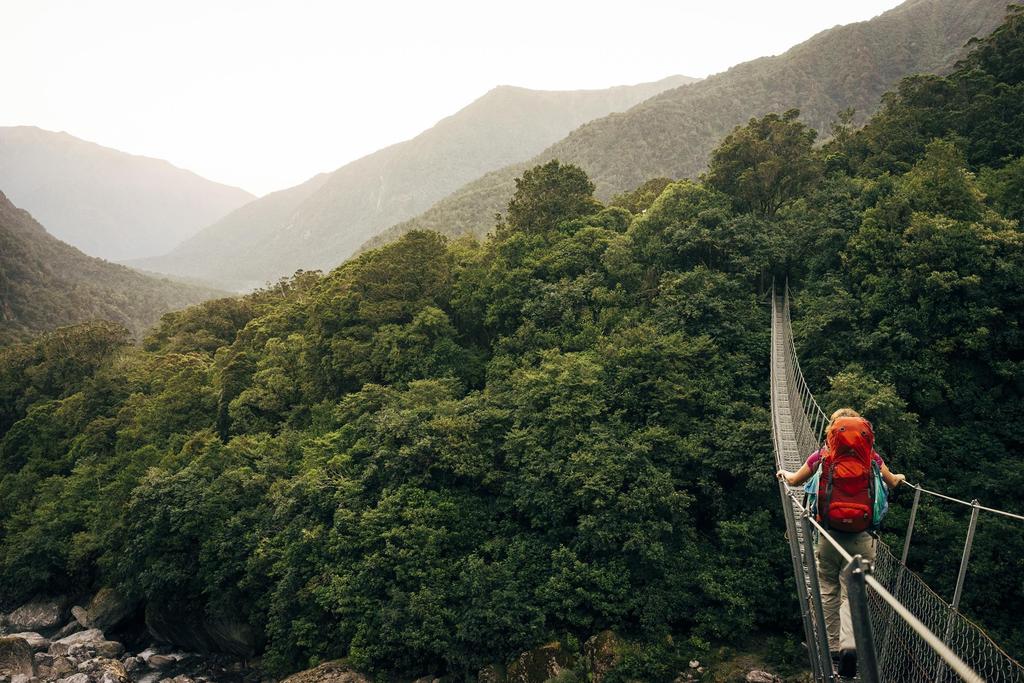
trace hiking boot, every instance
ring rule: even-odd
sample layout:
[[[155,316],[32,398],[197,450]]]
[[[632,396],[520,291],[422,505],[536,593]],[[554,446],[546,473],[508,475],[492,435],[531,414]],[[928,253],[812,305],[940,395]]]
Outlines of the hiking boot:
[[[855,649],[844,649],[839,652],[838,671],[839,675],[845,678],[852,678],[856,676],[857,670],[857,653]]]

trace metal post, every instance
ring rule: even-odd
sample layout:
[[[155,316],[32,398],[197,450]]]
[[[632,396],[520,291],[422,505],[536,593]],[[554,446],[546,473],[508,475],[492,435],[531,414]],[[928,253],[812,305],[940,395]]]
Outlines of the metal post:
[[[908,570],[906,564],[912,539],[921,493],[920,488],[915,488],[915,493],[906,533],[900,566],[896,568],[897,576],[892,593],[899,601],[905,574]],[[890,614],[885,631],[881,653],[880,662],[884,663],[888,661],[889,646],[894,625],[895,616]]]
[[[915,523],[921,493],[920,488],[915,488],[915,493],[905,538],[904,546],[901,559],[901,564],[906,565]]]
[[[824,679],[830,681],[834,680],[834,673],[829,646],[829,640],[824,617],[814,549],[812,529],[808,517],[809,513],[805,511],[801,516],[804,544],[804,551],[810,587],[810,596],[813,606],[815,626],[815,639],[818,643],[818,655],[822,662],[823,673],[825,672]]]
[[[871,624],[865,575],[871,568],[861,555],[856,555],[844,570],[852,622],[858,657],[858,670],[861,680],[867,683],[881,683]]]
[[[972,502],[972,512],[965,544],[960,568],[952,604],[951,605],[953,611],[958,611],[967,569],[969,561],[976,528],[979,510],[979,501],[975,498]]]
[[[950,640],[958,611],[974,538],[979,510],[979,501],[975,498],[972,502],[972,511],[962,557],[953,599],[942,641],[944,644],[948,644]],[[946,668],[942,660],[938,658],[934,677],[938,682],[945,679]]]

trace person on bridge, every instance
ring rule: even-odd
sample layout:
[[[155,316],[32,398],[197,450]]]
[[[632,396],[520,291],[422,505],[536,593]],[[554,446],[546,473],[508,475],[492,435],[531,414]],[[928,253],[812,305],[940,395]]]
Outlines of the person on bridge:
[[[850,556],[860,555],[871,562],[875,556],[875,536],[870,532],[871,523],[872,479],[870,474],[843,478],[849,468],[837,458],[830,459],[832,453],[848,453],[855,458],[858,450],[865,461],[869,454],[886,485],[893,489],[905,480],[905,475],[892,473],[873,447],[874,435],[870,423],[851,408],[841,408],[833,413],[825,433],[825,446],[811,454],[797,472],[779,471],[777,476],[791,486],[800,486],[812,477],[824,461],[837,467],[825,467],[830,477],[822,476],[815,494],[818,505],[816,517]],[[846,562],[840,553],[825,538],[819,538],[816,550],[816,560],[824,617],[828,634],[830,652],[841,676],[850,677],[855,676],[857,658],[846,585],[842,577]],[[851,470],[859,472],[855,461]]]

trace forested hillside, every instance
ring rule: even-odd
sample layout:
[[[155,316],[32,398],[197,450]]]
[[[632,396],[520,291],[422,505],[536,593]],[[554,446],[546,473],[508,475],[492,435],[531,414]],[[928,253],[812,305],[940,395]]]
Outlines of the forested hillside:
[[[695,80],[679,75],[656,82],[598,90],[540,91],[500,86],[411,140],[393,145],[294,188],[264,197],[224,218],[164,256],[134,263],[145,269],[200,278],[238,289],[252,289],[302,269],[331,269],[349,257],[362,243],[386,227],[416,215],[458,187],[484,173],[530,157],[585,122],[631,106],[662,91]]]
[[[530,166],[553,159],[579,164],[595,182],[598,197],[606,200],[653,177],[692,178],[705,170],[709,153],[730,129],[751,117],[798,108],[805,123],[826,135],[840,111],[854,109],[854,121],[861,123],[877,108],[880,96],[904,76],[915,73],[941,73],[948,70],[970,38],[985,35],[1001,22],[1009,0],[911,0],[869,21],[834,28],[821,33],[781,55],[746,62],[689,87],[667,91],[622,114],[608,116],[585,125],[532,159],[482,176],[441,201],[421,215],[393,227],[368,242],[367,247],[382,245],[411,229],[430,229],[452,236],[469,233],[480,237],[492,228],[492,215],[502,210],[514,190],[514,179]]]
[[[115,260],[123,260],[162,253],[224,215],[255,198],[246,191],[213,182],[162,160],[129,154],[74,137],[64,132],[54,132],[28,126],[0,127],[0,188],[13,203],[31,212],[53,235],[92,256]]]
[[[573,654],[590,635],[612,628],[627,640],[605,681],[671,681],[719,643],[742,645],[767,632],[777,651],[801,658],[799,617],[773,474],[768,407],[769,286],[788,277],[802,362],[826,409],[855,405],[872,421],[889,466],[934,489],[1016,511],[1024,510],[1021,421],[1024,417],[1024,192],[1024,12],[1017,11],[949,75],[906,78],[862,129],[839,124],[824,147],[793,109],[752,119],[720,140],[700,181],[653,180],[605,205],[580,167],[553,161],[525,170],[492,236],[481,243],[418,230],[323,275],[305,273],[269,289],[168,314],[139,349],[106,327],[84,326],[0,352],[0,606],[7,608],[41,591],[85,591],[112,585],[143,605],[147,621],[212,648],[208,638],[229,631],[273,673],[290,672],[336,657],[377,676],[445,675],[472,681],[480,668],[550,641]],[[987,519],[979,528],[961,608],[1015,656],[1024,654],[1019,608],[1024,600],[1024,537],[1010,520]],[[948,599],[966,519],[936,504],[919,516],[912,565]],[[910,497],[897,490],[885,533],[900,540]],[[586,680],[580,668],[559,680]]]
[[[134,337],[140,337],[166,312],[203,301],[219,294],[214,290],[144,275],[128,268],[88,256],[52,236],[27,212],[16,207],[0,192],[0,346],[60,327],[89,320],[102,319],[123,324]]]

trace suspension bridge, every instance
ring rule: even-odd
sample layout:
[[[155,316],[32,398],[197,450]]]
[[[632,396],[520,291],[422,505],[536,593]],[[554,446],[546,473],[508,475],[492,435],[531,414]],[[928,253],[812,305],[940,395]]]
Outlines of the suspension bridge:
[[[977,501],[967,502],[913,485],[914,498],[900,558],[879,539],[874,562],[850,556],[805,508],[803,487],[790,487],[780,479],[779,486],[798,597],[812,671],[816,682],[841,680],[833,670],[815,561],[814,538],[820,536],[819,542],[831,543],[847,562],[845,573],[859,664],[858,679],[869,683],[964,682],[1024,683],[1024,667],[1002,650],[981,628],[961,614],[959,607],[979,513],[1002,515],[1024,521],[1022,516],[982,506]],[[821,445],[828,420],[804,379],[793,339],[787,287],[782,293],[772,291],[771,388],[772,433],[776,470],[797,471],[807,456]],[[922,494],[972,508],[953,600],[948,603],[905,566]]]

